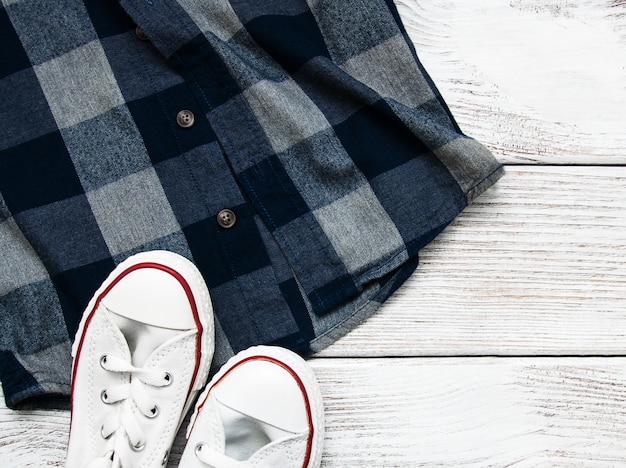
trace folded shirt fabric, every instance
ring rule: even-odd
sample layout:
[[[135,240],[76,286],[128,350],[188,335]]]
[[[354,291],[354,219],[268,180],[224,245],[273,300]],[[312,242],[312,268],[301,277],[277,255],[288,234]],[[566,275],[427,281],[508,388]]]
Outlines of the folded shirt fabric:
[[[502,166],[484,146],[463,134],[417,57],[392,0],[277,0],[260,2],[237,0],[3,0],[0,14],[0,375],[7,405],[13,407],[69,394],[71,344],[81,315],[90,297],[117,263],[139,251],[165,249],[190,258],[201,271],[212,295],[216,325],[215,369],[240,350],[256,344],[277,344],[307,355],[331,343],[369,316],[416,269],[418,252],[474,199],[502,175]]]

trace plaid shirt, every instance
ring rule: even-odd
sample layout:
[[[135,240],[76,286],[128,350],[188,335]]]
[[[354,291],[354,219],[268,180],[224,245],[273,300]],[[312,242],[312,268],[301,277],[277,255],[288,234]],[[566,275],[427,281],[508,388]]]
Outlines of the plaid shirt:
[[[372,313],[416,268],[418,251],[502,174],[502,167],[483,146],[462,134],[436,89],[419,62],[391,0],[276,0],[272,1],[210,0],[1,0],[0,27],[0,371],[7,404],[14,407],[28,398],[69,394],[70,345],[83,310],[92,294],[116,264],[135,252],[163,248],[186,256],[199,267],[211,291],[217,327],[215,368],[239,350],[261,343],[280,345],[307,354],[326,346]]]

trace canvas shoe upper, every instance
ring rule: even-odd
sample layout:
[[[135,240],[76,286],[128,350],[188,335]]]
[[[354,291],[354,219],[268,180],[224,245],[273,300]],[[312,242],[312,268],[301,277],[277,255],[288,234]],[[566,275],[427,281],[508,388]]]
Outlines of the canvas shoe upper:
[[[71,403],[71,424],[66,466],[72,468],[99,467],[165,467],[172,443],[184,416],[207,379],[214,346],[213,314],[208,291],[201,275],[192,263],[177,254],[163,251],[154,251],[134,255],[117,266],[94,295],[83,315],[72,350],[73,359]]]
[[[185,468],[205,468],[209,466],[216,468],[247,467],[313,468],[320,466],[324,435],[323,404],[318,384],[312,371],[301,357],[285,349],[276,347],[257,346],[237,354],[216,375],[199,398],[187,432],[187,443],[178,467]]]

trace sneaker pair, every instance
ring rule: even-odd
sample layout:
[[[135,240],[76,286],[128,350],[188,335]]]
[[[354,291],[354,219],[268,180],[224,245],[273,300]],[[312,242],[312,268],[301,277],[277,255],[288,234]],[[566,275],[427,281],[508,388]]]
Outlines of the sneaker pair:
[[[191,262],[172,252],[154,251],[134,255],[120,264],[108,277],[89,303],[81,321],[72,350],[73,358],[71,404],[71,424],[66,466],[70,468],[99,467],[166,467],[172,444],[185,416],[207,380],[214,347],[214,333],[212,308],[208,291],[201,275]],[[179,467],[316,467],[320,465],[324,430],[321,394],[313,372],[298,355],[278,347],[256,346],[232,357],[211,380],[199,397],[187,431],[187,443],[179,463]]]

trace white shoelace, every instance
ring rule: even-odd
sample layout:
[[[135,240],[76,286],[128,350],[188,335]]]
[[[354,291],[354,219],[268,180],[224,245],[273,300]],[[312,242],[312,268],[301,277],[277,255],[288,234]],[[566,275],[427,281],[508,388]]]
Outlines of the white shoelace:
[[[92,462],[88,468],[123,468],[124,464],[119,455],[123,452],[121,444],[130,444],[132,450],[137,451],[142,450],[146,442],[144,433],[132,410],[135,406],[146,418],[155,418],[158,414],[159,408],[146,391],[145,386],[164,387],[172,384],[172,375],[168,372],[152,369],[137,368],[127,361],[118,357],[110,355],[103,355],[99,364],[106,370],[110,372],[130,374],[130,382],[103,390],[101,396],[103,402],[111,407],[111,413],[105,420],[101,430],[102,437],[108,441],[106,453]]]
[[[207,444],[200,443],[195,448],[195,455],[201,462],[213,468],[245,468],[250,466],[248,463],[236,460],[216,451],[210,449]]]

